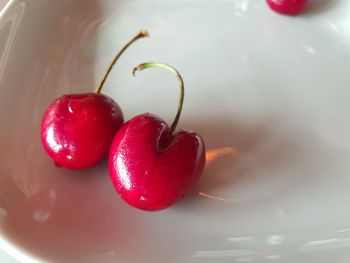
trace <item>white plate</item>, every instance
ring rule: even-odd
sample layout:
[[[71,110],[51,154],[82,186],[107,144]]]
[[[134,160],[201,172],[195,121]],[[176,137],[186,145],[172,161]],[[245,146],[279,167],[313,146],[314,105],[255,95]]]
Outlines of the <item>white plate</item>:
[[[11,0],[2,10],[0,21],[0,159],[0,209],[1,247],[22,261],[79,262],[297,262],[303,263],[350,262],[350,117],[350,58],[350,0],[314,1],[314,8],[305,15],[291,18],[277,15],[268,9],[264,0],[177,1],[171,0],[145,1],[27,0]],[[142,71],[135,80],[131,75],[132,67],[142,62],[155,60],[170,63],[181,71],[186,83],[186,97],[180,127],[195,130],[204,137],[211,159],[202,178],[189,195],[174,207],[161,212],[149,213],[130,208],[119,199],[109,181],[105,162],[92,170],[74,172],[56,168],[42,149],[39,138],[39,125],[44,110],[53,99],[65,93],[92,91],[114,54],[142,28],[147,28],[152,36],[135,44],[120,61],[103,91],[119,102],[127,118],[149,110],[170,122],[176,110],[178,94],[177,82],[171,74],[158,70]]]

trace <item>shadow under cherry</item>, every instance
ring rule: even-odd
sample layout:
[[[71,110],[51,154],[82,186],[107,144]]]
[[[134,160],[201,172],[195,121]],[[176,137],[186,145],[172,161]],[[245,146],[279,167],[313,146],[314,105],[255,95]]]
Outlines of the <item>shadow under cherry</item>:
[[[311,16],[320,15],[328,12],[332,10],[340,4],[340,1],[338,0],[311,0],[308,8],[304,15],[307,16]]]

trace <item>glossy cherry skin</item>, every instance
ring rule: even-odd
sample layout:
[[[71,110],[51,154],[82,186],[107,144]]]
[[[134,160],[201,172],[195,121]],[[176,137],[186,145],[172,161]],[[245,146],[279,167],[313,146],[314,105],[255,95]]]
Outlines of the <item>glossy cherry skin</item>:
[[[308,0],[266,0],[271,9],[278,13],[288,15],[297,15],[301,13],[306,9]]]
[[[172,205],[187,193],[201,175],[203,171],[205,163],[205,146],[201,137],[194,132],[182,130],[171,135],[167,124],[162,120],[156,116],[149,114],[143,114],[137,116],[125,123],[115,136],[112,143],[109,156],[109,175],[116,190],[122,198],[130,205],[143,210],[152,211],[160,210],[168,207]]]
[[[122,111],[115,101],[109,97],[102,94],[94,93],[87,93],[85,94],[79,94],[65,95],[57,99],[49,106],[44,114],[41,125],[41,140],[45,150],[54,161],[57,166],[75,170],[86,168],[93,166],[107,155],[112,141],[115,134],[124,122]]]

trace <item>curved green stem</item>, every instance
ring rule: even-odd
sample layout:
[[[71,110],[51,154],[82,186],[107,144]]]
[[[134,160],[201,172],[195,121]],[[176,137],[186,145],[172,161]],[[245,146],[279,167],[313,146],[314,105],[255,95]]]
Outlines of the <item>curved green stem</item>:
[[[146,63],[143,63],[139,65],[133,69],[133,73],[134,77],[136,71],[141,71],[144,69],[149,68],[153,68],[157,67],[159,68],[163,68],[175,74],[180,84],[180,97],[176,116],[170,128],[170,133],[173,133],[178,123],[182,110],[184,98],[184,83],[182,78],[179,72],[173,67],[169,65],[161,63],[155,62],[150,62]]]
[[[95,93],[100,93],[105,82],[108,76],[115,64],[123,53],[127,50],[127,48],[137,40],[144,37],[148,37],[149,35],[148,31],[146,30],[141,30],[138,34],[127,43],[119,52],[114,58],[112,62],[108,68],[106,72],[102,78],[100,82],[97,86],[95,90]]]

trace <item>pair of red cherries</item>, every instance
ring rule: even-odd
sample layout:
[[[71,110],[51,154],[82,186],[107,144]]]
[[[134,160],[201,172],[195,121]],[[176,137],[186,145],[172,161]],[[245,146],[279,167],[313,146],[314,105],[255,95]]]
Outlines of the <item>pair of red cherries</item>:
[[[177,114],[174,121],[170,127],[163,120],[156,116],[148,113],[139,115],[124,123],[122,110],[113,99],[100,93],[103,86],[111,70],[118,59],[131,44],[141,38],[148,36],[148,32],[143,30],[125,45],[112,62],[101,82],[94,93],[64,95],[53,102],[47,109],[43,117],[41,125],[41,140],[45,149],[57,166],[75,170],[92,167],[109,154],[108,164],[110,177],[117,192],[127,203],[137,208],[150,211],[161,210],[172,205],[188,192],[201,175],[205,164],[205,146],[201,137],[194,132],[185,130],[175,131],[181,113],[184,96],[184,84],[182,78],[176,69],[169,65],[153,62],[141,64],[134,69],[133,74],[147,68],[158,67],[166,69],[174,73],[177,77],[180,83],[181,96]]]
[[[178,111],[174,121],[170,127],[159,117],[149,114],[141,114],[124,123],[122,110],[113,99],[100,93],[103,86],[112,68],[119,58],[132,43],[141,38],[148,36],[147,31],[142,31],[127,43],[114,59],[94,93],[64,95],[56,100],[49,106],[44,115],[41,126],[41,140],[46,151],[58,166],[76,170],[92,167],[109,153],[109,174],[115,188],[121,197],[132,206],[145,210],[154,211],[169,207],[182,197],[200,177],[203,171],[205,163],[205,146],[201,137],[193,132],[182,130],[175,132],[182,108],[184,95],[184,86],[182,78],[175,68],[165,64],[152,62],[141,64],[134,69],[133,73],[147,68],[160,67],[175,73],[180,83],[181,93]],[[297,15],[306,9],[307,0],[266,0],[271,9],[279,13],[290,15]]]

